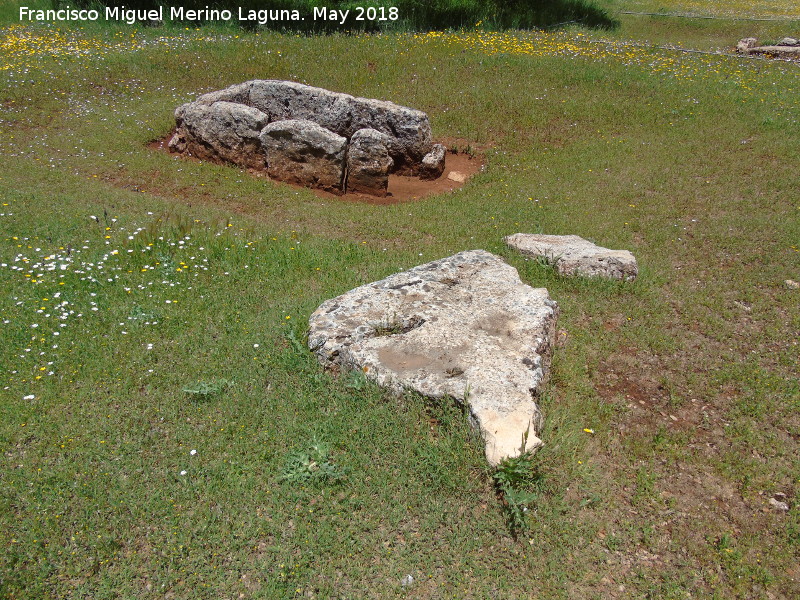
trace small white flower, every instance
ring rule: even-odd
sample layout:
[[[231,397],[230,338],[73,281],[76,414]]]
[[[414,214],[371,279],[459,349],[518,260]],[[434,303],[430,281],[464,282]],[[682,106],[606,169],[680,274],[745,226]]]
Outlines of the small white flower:
[[[254,349],[255,348],[257,348],[260,346],[258,345],[260,344],[257,343],[253,344]]]
[[[187,471],[186,470],[182,470],[180,473],[181,476],[185,476],[187,473]]]
[[[196,449],[192,449],[189,454],[193,456],[197,454],[197,450]]]

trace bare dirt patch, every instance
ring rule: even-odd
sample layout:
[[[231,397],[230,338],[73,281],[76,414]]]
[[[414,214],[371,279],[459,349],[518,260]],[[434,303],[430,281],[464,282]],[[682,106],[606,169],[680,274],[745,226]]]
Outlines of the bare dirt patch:
[[[434,180],[422,180],[416,177],[397,175],[389,175],[388,193],[386,197],[377,197],[365,194],[354,193],[336,194],[277,181],[274,185],[288,185],[300,189],[305,189],[322,198],[379,205],[390,205],[417,201],[432,195],[451,192],[463,186],[475,174],[481,171],[484,165],[484,159],[480,154],[448,151],[445,158],[445,167],[442,176]],[[168,142],[172,135],[171,134],[151,142],[147,146],[152,150],[169,153]],[[270,179],[263,171],[247,170],[254,177]],[[458,181],[447,176],[454,172],[462,174],[464,181]],[[175,154],[184,160],[200,160]]]

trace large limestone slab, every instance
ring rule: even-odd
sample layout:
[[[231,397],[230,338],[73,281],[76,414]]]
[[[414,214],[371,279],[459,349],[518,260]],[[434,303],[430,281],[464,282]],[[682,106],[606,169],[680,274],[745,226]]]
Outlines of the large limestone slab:
[[[548,376],[558,308],[545,289],[534,289],[521,281],[516,270],[496,256],[482,250],[472,250],[426,264],[355,289],[323,303],[310,317],[309,346],[327,368],[359,369],[379,384],[398,392],[410,389],[432,398],[451,397],[467,403],[472,419],[484,436],[487,460],[495,466],[504,458],[539,447],[542,418],[536,400]]]
[[[272,178],[309,187],[314,187],[341,194],[344,174],[347,140],[311,121],[303,120],[285,120],[271,123],[262,130],[260,137],[266,156],[269,174]]]
[[[267,115],[255,108],[227,101],[220,101],[209,104],[191,103],[183,105],[176,110],[176,132],[169,144],[170,150],[186,153],[200,159],[209,160],[220,160],[250,168],[264,170],[266,163],[259,136],[262,129],[268,122]]]
[[[626,250],[612,250],[598,246],[576,235],[548,235],[517,233],[504,238],[506,244],[526,255],[545,259],[551,262],[561,275],[581,275],[591,277],[597,276],[623,280],[634,280],[638,274],[638,265],[632,253]]]

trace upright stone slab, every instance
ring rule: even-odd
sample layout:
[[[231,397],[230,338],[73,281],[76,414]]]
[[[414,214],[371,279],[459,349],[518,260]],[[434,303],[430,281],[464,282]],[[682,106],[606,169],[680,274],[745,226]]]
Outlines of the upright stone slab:
[[[393,163],[388,148],[390,141],[388,136],[373,129],[360,129],[351,136],[347,154],[346,192],[364,193],[381,197],[386,196],[388,191],[388,176]]]
[[[269,176],[275,179],[306,186],[318,188],[335,193],[341,193],[344,173],[347,140],[313,122],[305,120],[285,120],[271,123],[262,130],[260,137],[266,156]]]
[[[445,157],[446,151],[444,146],[440,144],[434,144],[431,151],[422,159],[419,171],[420,179],[433,180],[439,178],[443,173],[445,166]]]
[[[170,150],[188,154],[197,158],[207,160],[219,160],[250,168],[263,170],[266,164],[259,137],[261,130],[268,122],[267,116],[257,109],[240,104],[224,101],[219,101],[211,104],[191,103],[183,105],[176,110],[176,132],[169,144]]]
[[[507,245],[526,255],[547,260],[553,264],[561,275],[580,275],[590,277],[598,276],[622,280],[634,280],[638,274],[638,266],[634,255],[626,250],[612,250],[598,246],[576,235],[545,235],[518,233],[503,238]]]
[[[482,250],[472,250],[426,264],[358,288],[323,303],[310,317],[309,346],[327,368],[357,369],[381,385],[398,392],[409,389],[434,398],[451,397],[467,404],[472,418],[483,434],[487,459],[494,466],[504,458],[538,448],[542,418],[536,400],[548,376],[558,308],[545,289],[534,289],[521,281],[516,270],[496,256]]]

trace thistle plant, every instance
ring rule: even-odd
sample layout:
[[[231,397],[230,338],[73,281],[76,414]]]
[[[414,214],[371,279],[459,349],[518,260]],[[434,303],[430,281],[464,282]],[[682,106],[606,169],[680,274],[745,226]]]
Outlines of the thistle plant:
[[[323,481],[336,481],[344,477],[342,472],[330,458],[330,446],[315,437],[306,449],[290,453],[279,480],[292,483],[305,483]]]
[[[217,379],[212,381],[199,381],[183,388],[183,392],[191,396],[201,400],[206,400],[220,393],[230,386],[233,382],[226,379]]]
[[[535,469],[532,454],[528,452],[515,457],[507,457],[498,465],[493,475],[494,482],[505,503],[504,507],[506,512],[510,528],[514,534],[527,530],[526,515],[528,508],[537,498],[537,494],[524,489],[535,477]]]

